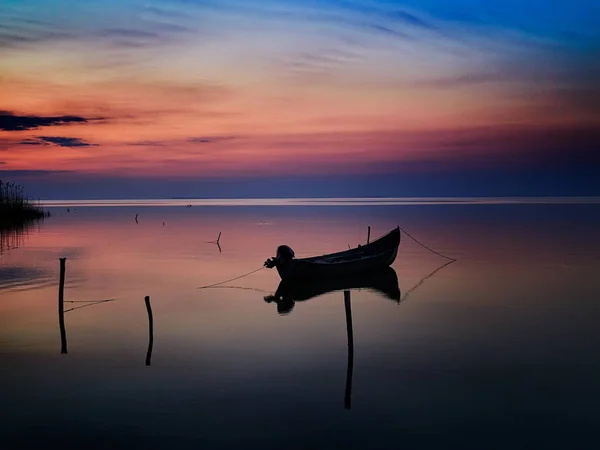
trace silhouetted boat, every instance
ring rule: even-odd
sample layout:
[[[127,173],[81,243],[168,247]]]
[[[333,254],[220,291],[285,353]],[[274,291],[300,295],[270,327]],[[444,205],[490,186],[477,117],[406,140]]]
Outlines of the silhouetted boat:
[[[390,267],[386,267],[377,271],[373,271],[366,274],[343,277],[324,278],[311,280],[301,280],[287,279],[280,282],[275,294],[264,297],[265,301],[269,303],[273,302],[277,303],[277,309],[280,314],[287,314],[293,309],[295,302],[309,300],[331,292],[344,291],[359,289],[369,289],[379,294],[383,297],[393,300],[399,303],[401,298],[397,275],[394,269]]]
[[[300,280],[324,278],[336,278],[354,275],[366,274],[377,271],[390,266],[395,260],[400,242],[400,229],[398,228],[368,244],[340,252],[307,258],[295,259],[293,250],[286,246],[279,246],[276,258],[269,258],[264,265],[269,268],[276,267],[282,280]]]

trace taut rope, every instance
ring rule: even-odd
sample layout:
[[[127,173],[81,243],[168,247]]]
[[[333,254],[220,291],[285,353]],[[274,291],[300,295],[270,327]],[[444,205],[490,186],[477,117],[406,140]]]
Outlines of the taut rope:
[[[400,227],[398,228],[402,231],[410,238],[418,244],[435,254],[449,260],[453,261],[457,261],[457,259],[446,256],[434,250],[422,243],[412,236],[405,230]]]
[[[239,276],[221,282],[215,283],[209,285],[203,286],[196,288],[197,289],[203,289],[212,287],[227,283],[247,276],[257,272],[265,268],[266,267],[262,266],[259,268]]]

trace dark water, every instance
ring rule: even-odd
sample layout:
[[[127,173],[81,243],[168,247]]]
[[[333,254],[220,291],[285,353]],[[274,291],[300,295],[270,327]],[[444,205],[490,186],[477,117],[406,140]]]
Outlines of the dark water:
[[[436,205],[322,206],[122,206],[116,207],[56,206],[50,219],[9,244],[6,236],[0,261],[0,448],[24,448],[59,445],[65,448],[249,448],[272,449],[337,448],[599,448],[600,407],[600,204],[440,204]],[[459,260],[435,272],[446,261],[404,237],[394,266],[402,296],[400,303],[368,289],[350,291],[354,348],[350,397],[352,409],[347,409],[348,343],[344,292],[332,292],[296,304],[287,315],[278,314],[277,305],[263,300],[279,287],[277,272],[265,269],[227,285],[239,288],[195,289],[254,270],[283,243],[290,245],[299,257],[339,250],[365,242],[369,224],[374,238],[399,225],[430,247]],[[65,301],[115,300],[65,313],[68,354],[61,354],[57,301],[60,256],[67,258]],[[151,366],[146,365],[149,323],[143,297],[150,295],[154,322]],[[65,303],[66,310],[88,303]],[[212,243],[221,231],[220,249]]]

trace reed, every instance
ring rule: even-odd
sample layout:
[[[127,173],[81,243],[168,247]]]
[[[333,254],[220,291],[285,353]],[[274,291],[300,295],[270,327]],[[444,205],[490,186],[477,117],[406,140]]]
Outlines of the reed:
[[[23,187],[17,184],[0,180],[0,227],[7,228],[17,227],[31,221],[42,219],[51,215],[44,211],[39,201],[29,198],[24,192]]]

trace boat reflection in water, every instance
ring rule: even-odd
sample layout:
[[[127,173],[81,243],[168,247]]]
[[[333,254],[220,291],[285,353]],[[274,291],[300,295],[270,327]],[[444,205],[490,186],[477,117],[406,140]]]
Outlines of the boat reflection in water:
[[[352,378],[354,355],[351,304],[351,290],[367,289],[400,304],[401,296],[397,274],[390,266],[380,271],[369,273],[368,275],[300,281],[282,280],[274,294],[263,298],[267,303],[276,302],[277,310],[280,315],[285,315],[291,313],[296,301],[305,301],[333,292],[343,291],[344,297],[348,351],[344,404],[346,409],[351,409]]]
[[[401,298],[397,274],[393,268],[388,267],[379,271],[357,276],[340,277],[298,281],[290,280],[282,280],[274,294],[263,298],[268,303],[276,302],[278,313],[282,315],[289,314],[292,310],[296,302],[309,300],[328,293],[363,289],[367,289],[383,297],[399,303]]]

